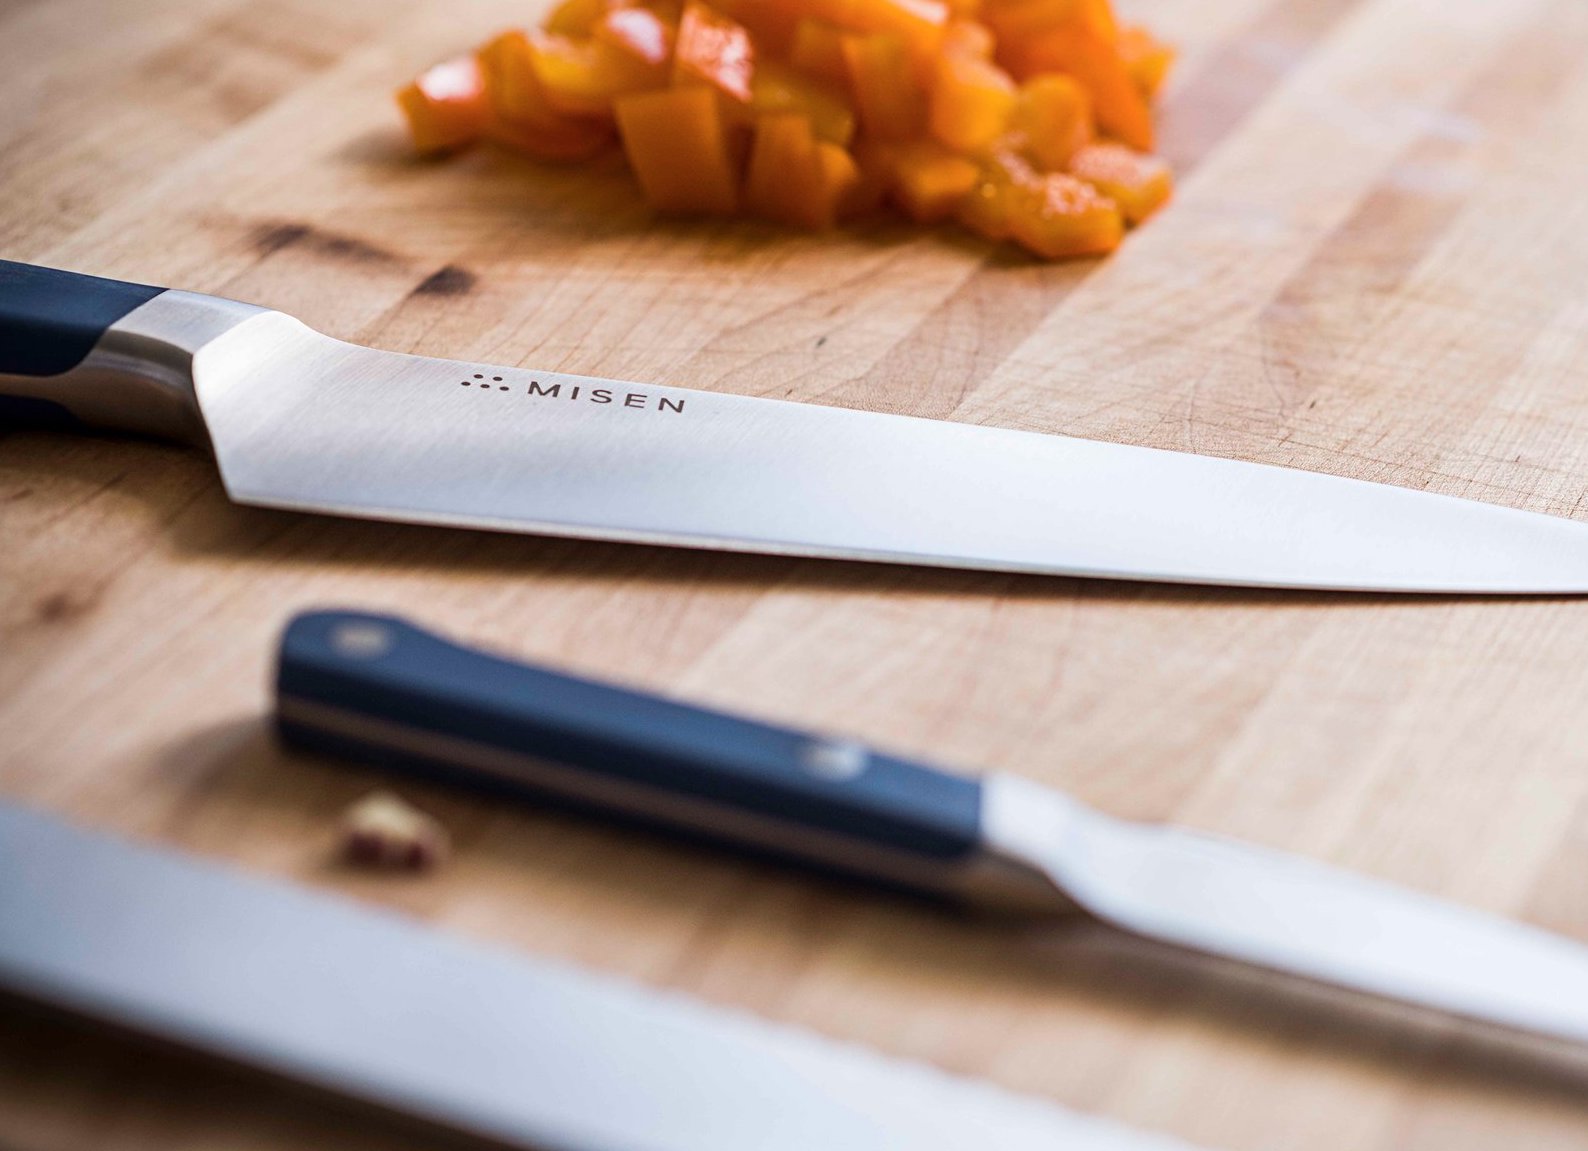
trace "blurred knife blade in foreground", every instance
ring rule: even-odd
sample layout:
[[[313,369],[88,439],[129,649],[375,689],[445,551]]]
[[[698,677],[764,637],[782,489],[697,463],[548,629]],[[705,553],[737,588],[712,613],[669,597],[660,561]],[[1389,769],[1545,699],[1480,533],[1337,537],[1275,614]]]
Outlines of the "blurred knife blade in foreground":
[[[1290,855],[1178,829],[1116,820],[1019,776],[958,776],[844,741],[781,728],[531,666],[463,647],[393,618],[332,610],[298,616],[283,636],[277,684],[279,730],[294,744],[457,785],[549,797],[888,883],[975,903],[1042,913],[1083,911],[1108,924],[1155,942],[1534,1034],[1588,1044],[1588,947],[1571,940]]]
[[[1007,1151],[1190,1151],[1185,1145],[1072,1113],[1052,1104],[685,1000],[478,946],[356,904],[179,855],[79,830],[44,815],[0,802],[0,989],[470,1135],[538,1151],[955,1151],[982,1146]]]
[[[56,408],[87,424],[185,439],[212,448],[228,495],[238,503],[354,517],[731,551],[1130,580],[1386,592],[1569,594],[1588,592],[1588,525],[1508,508],[1292,469],[1029,432],[404,355],[335,341],[278,312],[222,299],[0,261],[0,402],[0,412]]]

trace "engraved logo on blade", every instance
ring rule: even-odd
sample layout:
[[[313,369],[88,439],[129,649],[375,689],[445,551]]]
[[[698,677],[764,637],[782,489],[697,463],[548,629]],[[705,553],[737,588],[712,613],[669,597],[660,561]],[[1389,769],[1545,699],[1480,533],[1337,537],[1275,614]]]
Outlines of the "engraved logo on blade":
[[[683,413],[686,400],[622,388],[598,387],[560,382],[552,383],[531,380],[522,392],[527,398],[568,402],[585,402],[600,405],[612,405],[626,409],[679,414]],[[511,393],[515,390],[499,376],[486,376],[482,373],[474,373],[472,378],[460,380],[459,386],[478,388],[484,393]]]

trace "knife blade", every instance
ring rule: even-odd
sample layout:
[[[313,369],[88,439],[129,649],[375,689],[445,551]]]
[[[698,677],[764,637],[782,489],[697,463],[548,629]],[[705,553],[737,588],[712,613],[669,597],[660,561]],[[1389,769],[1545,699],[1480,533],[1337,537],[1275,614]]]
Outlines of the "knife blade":
[[[1129,823],[1089,809],[1068,796],[1012,774],[970,778],[899,759],[848,741],[789,730],[539,668],[463,647],[393,617],[334,611],[299,615],[282,634],[276,682],[278,728],[287,743],[442,782],[552,799],[951,899],[1036,914],[1082,912],[1126,932],[1155,942],[1531,1034],[1588,1044],[1588,948],[1578,942],[1283,853],[1169,827]]]
[[[87,423],[208,444],[230,499],[243,504],[367,518],[698,548],[963,568],[1169,582],[1390,592],[1560,594],[1588,592],[1588,526],[1561,518],[1293,469],[1022,431],[396,354],[333,340],[278,312],[231,301],[0,261],[0,390],[13,414],[49,408]]]
[[[989,1145],[1005,1151],[1189,1151],[1187,1145],[869,1051],[553,964],[492,950],[373,909],[180,855],[76,829],[50,816],[0,802],[0,989],[470,1135],[542,1151],[950,1151]]]

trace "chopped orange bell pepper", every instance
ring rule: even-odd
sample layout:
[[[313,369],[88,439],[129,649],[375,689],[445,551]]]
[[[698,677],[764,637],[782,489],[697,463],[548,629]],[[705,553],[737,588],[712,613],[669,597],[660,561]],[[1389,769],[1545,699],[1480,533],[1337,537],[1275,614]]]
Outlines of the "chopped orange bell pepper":
[[[422,153],[431,154],[452,150],[474,143],[484,135],[490,119],[490,106],[484,71],[474,56],[447,61],[429,69],[397,93],[397,101],[406,118],[416,149]]]
[[[1071,159],[1069,172],[1117,203],[1126,221],[1133,225],[1147,218],[1171,197],[1174,182],[1168,165],[1159,157],[1141,154],[1117,143],[1099,143],[1080,149]]]
[[[996,241],[1009,238],[1011,206],[1018,196],[1040,188],[1043,177],[1031,164],[1024,151],[1025,143],[1023,136],[1012,134],[997,141],[987,149],[983,157],[981,173],[975,185],[957,207],[956,216],[964,226],[988,239]]]
[[[918,222],[957,218],[980,236],[1015,240],[1040,256],[1054,258],[1107,251],[1170,196],[1173,184],[1167,166],[1152,154],[1151,94],[1160,86],[1174,54],[1142,27],[1117,25],[1109,0],[550,0],[552,11],[538,32],[510,31],[481,48],[475,61],[453,62],[425,75],[398,94],[418,148],[430,152],[459,147],[484,134],[540,159],[587,157],[618,137],[647,200],[660,212],[725,214],[740,210],[787,225],[817,229],[889,201]]]
[[[730,152],[722,108],[714,89],[694,85],[620,97],[614,105],[625,152],[650,204],[659,212],[675,214],[732,214],[737,204],[738,171]]]
[[[757,56],[785,58],[790,54],[797,24],[807,15],[805,0],[710,0],[711,7],[748,29],[756,46]]]
[[[984,25],[967,19],[955,19],[950,21],[945,30],[942,46],[943,55],[960,55],[991,61],[995,48],[994,34]]]
[[[1111,41],[1116,37],[1117,28],[1107,0],[991,0],[983,9],[981,19],[995,34],[1001,46],[1016,53],[1036,39],[1071,30],[1084,30]]]
[[[675,44],[674,84],[682,84],[703,82],[744,105],[750,102],[755,53],[750,34],[744,26],[696,0],[691,0],[684,9]]]
[[[515,30],[500,35],[481,49],[478,57],[486,82],[492,112],[487,134],[504,145],[540,160],[569,161],[584,159],[603,151],[613,140],[610,120],[566,115],[554,107],[536,77],[531,58],[530,41],[525,33]]]
[[[855,132],[855,112],[844,94],[833,86],[805,76],[790,66],[774,61],[763,61],[757,67],[752,82],[751,107],[758,113],[793,112],[807,117],[817,138],[842,145],[849,143]]]
[[[521,30],[514,29],[498,35],[479,50],[478,59],[485,76],[492,108],[496,118],[528,120],[551,114],[552,110],[534,74],[528,35]]]
[[[1016,185],[1008,201],[1008,229],[1013,238],[1034,253],[1049,259],[1101,254],[1115,250],[1123,237],[1124,223],[1117,206],[1087,183],[1066,174],[1048,173],[1035,188]]]
[[[840,84],[848,84],[848,73],[842,46],[843,32],[835,26],[811,19],[801,19],[794,29],[789,61],[797,69]]]
[[[934,52],[940,44],[950,15],[947,5],[937,0],[805,0],[805,6],[813,17],[853,33],[870,34],[889,34],[899,37],[913,53]]]
[[[1074,79],[1059,73],[1036,76],[1021,86],[1016,107],[1011,119],[1012,128],[1024,136],[1024,149],[1039,168],[1048,171],[1063,171],[1076,151],[1092,141],[1094,134],[1090,99],[1085,89]]]
[[[945,54],[938,59],[929,105],[929,125],[932,133],[939,141],[960,152],[975,152],[1005,131],[1016,103],[1016,87],[1009,75],[991,62],[969,56]]]
[[[1130,25],[1121,29],[1117,44],[1119,53],[1127,70],[1138,87],[1149,100],[1156,95],[1167,77],[1175,58],[1174,50],[1151,34],[1146,28],[1139,25]]]
[[[1009,238],[1008,191],[1006,187],[984,176],[976,181],[971,190],[956,206],[955,216],[965,227],[983,237],[996,242]]]
[[[544,31],[553,35],[576,37],[588,36],[597,22],[620,0],[562,0],[552,10],[542,26]]]
[[[890,193],[905,213],[918,223],[935,222],[951,217],[960,203],[972,191],[980,176],[980,170],[975,163],[933,141],[919,141],[897,146],[892,153],[890,168]]]
[[[567,115],[600,116],[609,114],[613,100],[622,94],[665,86],[667,79],[665,64],[651,64],[605,40],[596,39],[578,40],[538,33],[530,39],[530,58],[535,77],[551,106],[557,111]]]
[[[856,161],[846,149],[828,141],[818,140],[816,147],[823,178],[823,193],[831,207],[832,216],[834,220],[853,204],[853,199],[861,183],[862,176]]]
[[[844,148],[815,138],[808,118],[795,113],[774,113],[758,117],[745,186],[744,203],[747,209],[770,221],[811,229],[829,228],[835,221],[840,201],[858,179],[858,171]]]
[[[677,27],[647,7],[613,9],[593,27],[593,38],[638,63],[663,70],[671,58]]]
[[[1085,27],[1067,27],[1036,40],[1022,55],[1026,72],[1015,71],[1017,76],[1029,76],[1044,72],[1061,72],[1071,75],[1085,87],[1091,96],[1096,123],[1100,130],[1141,151],[1152,151],[1154,136],[1150,109],[1112,41]]]
[[[578,118],[567,117],[556,120],[528,122],[494,119],[487,130],[490,138],[505,147],[541,161],[569,163],[586,160],[607,150],[615,142],[612,122]]]
[[[844,36],[842,47],[862,127],[877,140],[907,140],[920,136],[925,122],[924,101],[913,63],[904,41],[895,35]]]
[[[892,146],[859,137],[849,153],[855,169],[856,179],[839,201],[838,214],[841,219],[852,219],[873,213],[880,209],[887,195],[891,178]]]

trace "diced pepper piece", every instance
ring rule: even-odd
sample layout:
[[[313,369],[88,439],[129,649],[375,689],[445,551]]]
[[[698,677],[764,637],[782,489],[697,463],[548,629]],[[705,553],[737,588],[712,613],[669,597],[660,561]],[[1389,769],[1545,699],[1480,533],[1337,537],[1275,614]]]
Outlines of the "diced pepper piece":
[[[490,106],[484,71],[474,56],[451,60],[431,68],[397,93],[396,99],[406,118],[415,149],[424,154],[434,154],[470,145],[482,137],[490,121]]]
[[[857,162],[845,148],[825,140],[818,140],[816,145],[818,158],[823,178],[823,193],[834,220],[850,205],[862,179]]]
[[[807,117],[794,113],[773,113],[757,118],[743,201],[748,210],[770,221],[813,230],[832,226],[839,201],[857,175],[843,148],[817,140]]]
[[[862,138],[858,139],[850,153],[856,172],[856,179],[839,200],[838,213],[841,219],[851,219],[876,212],[885,200],[891,178],[893,146]]]
[[[960,203],[972,190],[980,177],[980,171],[975,163],[933,141],[919,141],[898,146],[893,153],[890,166],[890,192],[903,211],[913,220],[920,223],[935,222],[951,217]]]
[[[1040,187],[1043,177],[1026,159],[1024,138],[1016,134],[1002,138],[987,150],[980,175],[972,190],[959,204],[956,214],[962,224],[986,238],[995,241],[1010,237],[1010,215],[1015,197]]]
[[[1069,170],[1071,174],[1091,185],[1104,195],[1115,201],[1128,224],[1137,224],[1148,217],[1170,198],[1173,188],[1173,179],[1168,165],[1160,158],[1136,152],[1120,144],[1105,142],[1080,149],[1071,160]]]
[[[757,66],[752,82],[751,107],[758,113],[792,112],[806,117],[817,138],[846,146],[855,133],[855,113],[844,94],[833,87],[803,75],[791,67],[774,61],[763,61]]]
[[[595,25],[592,34],[593,38],[638,63],[664,69],[671,58],[677,25],[667,21],[649,8],[635,7],[615,9],[609,12]]]
[[[542,26],[543,30],[554,35],[573,37],[584,37],[590,34],[596,24],[619,0],[562,0],[552,10]]]
[[[967,19],[953,19],[946,27],[941,51],[946,55],[961,55],[991,61],[995,48],[994,34],[983,24]]]
[[[674,84],[704,83],[741,103],[748,104],[751,99],[751,86],[755,54],[750,34],[744,26],[696,0],[691,0],[684,9],[676,40],[674,56]]]
[[[535,76],[528,36],[515,29],[498,36],[479,51],[479,62],[485,76],[492,110],[488,134],[503,145],[540,160],[569,161],[588,158],[607,148],[613,137],[610,120],[565,115],[553,106]]]
[[[842,47],[862,127],[877,140],[908,140],[921,136],[925,119],[922,93],[911,58],[903,40],[892,34],[844,36]]]
[[[1009,237],[1008,188],[983,176],[975,182],[971,190],[956,208],[955,217],[968,229],[989,240],[1000,241]]]
[[[950,14],[947,5],[937,0],[806,0],[805,6],[813,17],[854,33],[871,34],[889,34],[899,37],[911,51],[918,53],[933,52],[940,45]]]
[[[810,13],[805,11],[805,0],[711,0],[711,7],[748,29],[756,46],[758,57],[786,57],[790,54],[797,24]]]
[[[1016,103],[1016,88],[1011,78],[995,64],[975,57],[946,54],[938,58],[929,106],[929,125],[933,135],[950,148],[967,153],[977,151],[1005,131]]]
[[[1103,254],[1115,250],[1123,237],[1124,223],[1118,207],[1089,184],[1060,172],[1045,175],[1036,188],[1016,187],[1009,201],[1008,225],[1011,236],[1032,252],[1047,259]]]
[[[1047,35],[1032,45],[1024,55],[1027,76],[1045,72],[1064,72],[1076,78],[1090,92],[1096,124],[1100,130],[1141,151],[1152,151],[1154,138],[1150,109],[1145,98],[1128,71],[1113,42],[1086,28],[1066,27],[1063,31]]]
[[[478,59],[485,75],[493,113],[498,118],[528,120],[550,114],[551,108],[534,74],[528,35],[521,30],[514,29],[502,33],[480,48]]]
[[[1011,127],[1025,137],[1024,148],[1038,167],[1046,171],[1063,171],[1076,151],[1091,142],[1094,136],[1090,96],[1078,82],[1066,75],[1047,74],[1035,77],[1021,86],[1016,107],[1011,119]]]
[[[810,226],[805,218],[811,196],[821,179],[810,123],[803,115],[783,112],[763,115],[757,118],[743,193],[743,205],[749,211],[770,221],[797,226]]]
[[[1118,50],[1127,70],[1138,87],[1150,101],[1162,86],[1174,62],[1175,52],[1172,48],[1152,35],[1145,27],[1138,25],[1122,27],[1117,43]]]
[[[603,40],[576,40],[539,33],[530,39],[530,59],[535,78],[553,109],[567,115],[599,116],[609,115],[613,101],[619,95],[666,86],[668,76],[665,66],[645,62]]]
[[[1108,0],[993,0],[984,7],[981,19],[995,34],[1000,44],[1016,52],[1036,39],[1070,30],[1085,30],[1112,42],[1118,31]]]
[[[674,214],[731,214],[736,207],[737,172],[730,151],[722,109],[714,88],[690,86],[621,97],[615,103],[617,120],[626,154],[649,203],[659,212]]]
[[[550,121],[514,121],[495,118],[487,131],[490,138],[505,147],[540,161],[568,163],[586,160],[608,149],[615,142],[611,122],[568,117]]]
[[[811,19],[803,19],[795,26],[789,60],[795,68],[840,84],[848,84],[848,73],[842,46],[843,32],[835,26]]]

